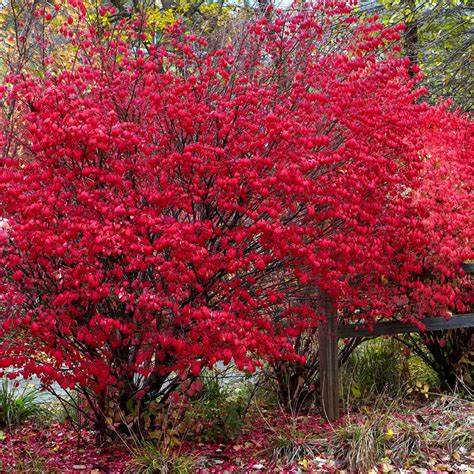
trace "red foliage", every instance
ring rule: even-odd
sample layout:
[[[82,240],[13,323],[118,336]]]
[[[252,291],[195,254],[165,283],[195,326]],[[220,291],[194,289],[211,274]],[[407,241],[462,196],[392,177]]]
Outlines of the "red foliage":
[[[5,114],[0,189],[4,229],[0,235],[1,289],[5,306],[1,334],[4,341],[13,333],[17,334],[1,347],[0,367],[14,366],[65,387],[86,386],[99,393],[111,387],[136,393],[167,391],[166,378],[173,373],[197,375],[203,367],[233,358],[239,368],[250,370],[264,358],[295,359],[289,339],[324,316],[300,297],[306,288],[321,287],[342,307],[369,320],[402,312],[412,317],[463,307],[458,292],[447,280],[458,272],[459,263],[469,255],[472,234],[466,223],[473,204],[468,198],[473,173],[467,120],[418,101],[423,91],[414,89],[417,79],[407,74],[408,61],[390,53],[390,43],[398,39],[398,29],[385,29],[373,19],[361,24],[348,17],[346,6],[324,14],[316,8],[302,12],[276,13],[273,20],[258,19],[233,44],[214,50],[176,25],[161,46],[132,47],[116,35],[103,44],[92,30],[72,39],[79,49],[74,67],[64,71],[49,64],[44,78],[9,75],[4,93],[10,113]],[[144,38],[133,24],[128,37]],[[421,278],[427,268],[431,278]]]
[[[122,445],[98,447],[94,445],[94,433],[83,432],[80,437],[71,429],[70,425],[55,422],[47,426],[39,427],[30,422],[25,422],[21,427],[3,432],[0,441],[0,465],[3,472],[51,472],[74,473],[106,472],[110,474],[119,474],[127,471],[127,467],[130,460],[130,448]]]

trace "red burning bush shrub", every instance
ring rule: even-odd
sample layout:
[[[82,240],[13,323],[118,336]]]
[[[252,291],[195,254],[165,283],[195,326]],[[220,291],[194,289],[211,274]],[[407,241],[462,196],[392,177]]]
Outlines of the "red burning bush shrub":
[[[408,62],[390,51],[390,44],[398,38],[397,29],[384,29],[378,22],[355,23],[344,5],[324,12],[316,7],[257,19],[233,43],[213,51],[205,42],[175,25],[161,45],[141,48],[118,34],[103,42],[91,29],[74,38],[78,51],[75,66],[61,72],[51,64],[45,77],[10,76],[3,92],[6,106],[0,174],[2,217],[7,220],[0,241],[3,298],[1,367],[16,367],[21,373],[101,395],[90,399],[98,414],[106,397],[116,398],[124,410],[129,399],[166,399],[182,379],[197,377],[203,367],[233,359],[239,368],[251,371],[264,359],[302,360],[293,351],[291,339],[323,317],[318,308],[301,298],[307,288],[319,288],[329,294],[341,309],[356,310],[368,321],[402,312],[414,318],[432,311],[444,313],[463,303],[448,281],[469,253],[468,207],[469,146],[466,120],[418,102],[422,93],[407,70]],[[428,282],[418,276],[429,267],[433,279]],[[142,37],[134,24],[127,37]]]

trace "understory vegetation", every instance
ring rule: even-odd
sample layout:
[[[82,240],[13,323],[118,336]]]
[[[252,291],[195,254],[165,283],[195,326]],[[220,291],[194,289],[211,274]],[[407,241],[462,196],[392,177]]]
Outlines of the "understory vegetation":
[[[270,366],[252,375],[243,375],[231,365],[206,371],[197,379],[196,392],[190,396],[184,411],[183,400],[145,416],[155,418],[152,432],[144,426],[143,431],[117,432],[114,438],[97,447],[93,441],[93,427],[86,424],[78,431],[72,430],[67,420],[70,415],[53,399],[38,399],[39,391],[30,385],[20,388],[5,380],[2,385],[0,408],[2,472],[62,472],[66,470],[88,472],[159,473],[223,472],[358,472],[362,473],[395,472],[470,472],[474,459],[474,440],[472,429],[474,418],[474,395],[467,385],[459,384],[457,391],[448,391],[422,358],[411,352],[399,341],[389,337],[370,340],[360,344],[352,353],[342,367],[340,390],[344,416],[336,423],[329,423],[320,417],[318,409],[297,412],[286,409],[280,404],[277,385]],[[60,432],[60,436],[51,439],[52,434]]]

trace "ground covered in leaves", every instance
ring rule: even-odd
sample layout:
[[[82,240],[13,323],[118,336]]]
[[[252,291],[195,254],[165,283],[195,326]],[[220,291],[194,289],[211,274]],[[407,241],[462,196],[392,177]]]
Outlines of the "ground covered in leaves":
[[[264,472],[360,472],[441,473],[445,472],[474,473],[474,404],[469,401],[442,395],[431,401],[404,401],[402,405],[392,400],[376,401],[374,405],[362,407],[347,414],[336,424],[325,423],[319,416],[298,416],[262,411],[248,419],[241,435],[225,442],[213,442],[202,437],[190,437],[169,450],[163,451],[153,446],[146,453],[132,438],[97,447],[94,442],[94,432],[82,432],[80,437],[66,423],[52,422],[46,425],[29,422],[17,428],[0,432],[0,472],[114,473],[163,472],[164,464],[173,472],[231,473]],[[145,471],[153,465],[156,470]]]

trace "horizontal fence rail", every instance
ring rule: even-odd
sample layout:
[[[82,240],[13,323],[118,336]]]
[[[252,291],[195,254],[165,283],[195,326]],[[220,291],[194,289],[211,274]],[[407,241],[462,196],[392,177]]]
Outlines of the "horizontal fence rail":
[[[416,332],[420,332],[420,328],[416,325],[399,321],[383,321],[374,323],[372,328],[368,329],[366,324],[360,323],[345,325],[338,325],[338,318],[329,299],[325,294],[325,302],[326,320],[319,324],[319,353],[321,396],[321,405],[323,416],[331,421],[337,420],[340,416],[339,394],[338,359],[338,339],[358,337],[374,337]],[[425,327],[425,331],[433,331],[466,328],[474,328],[474,313],[452,315],[449,319],[442,317],[430,317],[419,320]],[[467,262],[461,265],[467,275],[474,275],[474,262]]]
[[[418,332],[419,328],[415,324],[405,323],[398,321],[384,321],[375,323],[371,331],[364,325],[360,324],[344,325],[339,325],[337,329],[337,338],[366,337],[374,337],[386,335],[392,335],[405,333]],[[474,327],[474,313],[452,315],[450,319],[442,317],[434,317],[421,319],[420,321],[425,327],[427,331],[432,331]]]

